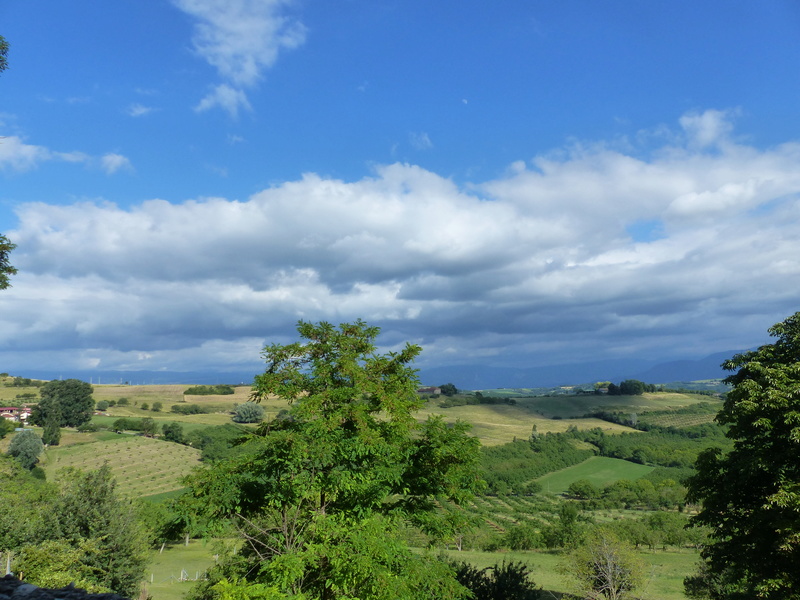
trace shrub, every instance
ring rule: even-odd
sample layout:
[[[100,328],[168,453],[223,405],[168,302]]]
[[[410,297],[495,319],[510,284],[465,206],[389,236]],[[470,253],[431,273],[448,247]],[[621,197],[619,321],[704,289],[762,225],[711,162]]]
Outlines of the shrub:
[[[96,403],[96,409],[99,411],[103,411],[107,410],[109,406],[109,402],[105,400],[101,400]]]
[[[246,402],[236,407],[232,420],[238,423],[257,423],[263,421],[266,412],[262,406],[252,402]]]
[[[502,564],[496,564],[492,567],[481,569],[466,563],[457,563],[452,565],[455,571],[458,582],[472,592],[474,600],[506,600],[512,598],[516,600],[536,600],[542,597],[542,591],[532,580],[527,565],[521,562],[512,562],[506,563],[504,560]]]

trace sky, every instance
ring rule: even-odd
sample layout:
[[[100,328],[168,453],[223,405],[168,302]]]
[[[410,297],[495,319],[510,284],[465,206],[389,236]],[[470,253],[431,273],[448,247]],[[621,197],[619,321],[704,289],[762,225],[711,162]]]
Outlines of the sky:
[[[397,350],[407,341],[424,347],[417,366],[480,365],[527,368],[603,359],[686,360],[767,343],[767,328],[800,309],[800,9],[796,1],[574,0],[147,0],[4,0],[0,6],[0,34],[10,43],[9,68],[0,75],[0,230],[17,245],[10,262],[20,270],[0,296],[0,370],[22,375],[32,370],[260,371],[263,345],[294,341],[297,320],[344,322],[360,319],[382,327],[381,350]]]

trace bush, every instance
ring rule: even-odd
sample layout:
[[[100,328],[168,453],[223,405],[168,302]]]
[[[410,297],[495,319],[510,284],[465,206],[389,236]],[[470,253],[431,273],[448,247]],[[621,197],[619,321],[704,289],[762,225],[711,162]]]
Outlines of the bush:
[[[96,403],[96,409],[99,411],[105,411],[107,410],[109,406],[109,402],[105,400],[101,400]]]
[[[474,600],[536,600],[542,597],[542,590],[531,580],[527,565],[521,562],[513,562],[507,563],[503,561],[500,565],[496,564],[492,567],[481,569],[466,563],[456,563],[452,565],[455,571],[458,582],[472,592]]]
[[[152,405],[151,410],[154,412],[159,412],[163,409],[163,404],[160,402],[154,402]]]
[[[129,404],[129,399],[125,397],[121,397],[117,402],[118,407],[119,406],[128,406]]]
[[[252,402],[246,402],[236,407],[232,420],[238,423],[257,423],[263,421],[266,412],[262,406]]]
[[[43,450],[44,446],[41,439],[31,430],[25,430],[16,434],[12,440],[9,447],[8,454],[13,457],[26,469],[31,470],[36,465],[39,456]]]

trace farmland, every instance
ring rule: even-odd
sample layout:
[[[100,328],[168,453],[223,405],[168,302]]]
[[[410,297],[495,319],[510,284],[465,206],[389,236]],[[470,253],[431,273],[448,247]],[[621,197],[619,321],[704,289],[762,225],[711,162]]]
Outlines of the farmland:
[[[110,401],[115,405],[91,419],[101,430],[83,433],[64,428],[60,445],[47,449],[41,465],[50,480],[63,468],[94,469],[107,462],[123,496],[145,498],[160,502],[170,499],[182,488],[181,478],[201,463],[198,448],[125,432],[119,434],[109,430],[117,419],[151,417],[160,428],[167,423],[179,423],[186,437],[213,426],[231,424],[231,414],[236,405],[249,401],[249,387],[234,387],[234,395],[184,396],[185,385],[127,386],[121,385],[94,386],[94,399]],[[720,402],[696,394],[652,393],[633,397],[584,395],[545,397],[514,397],[514,403],[453,405],[445,408],[440,397],[427,400],[417,418],[440,414],[446,422],[465,421],[472,424],[471,432],[486,447],[502,447],[515,441],[527,443],[533,432],[539,436],[597,431],[618,440],[618,434],[648,435],[621,422],[586,416],[603,410],[626,418],[634,414],[642,425],[680,428],[711,422]],[[536,581],[556,597],[570,589],[556,570],[560,554],[542,550],[498,552],[517,528],[528,525],[543,530],[558,523],[558,512],[564,501],[561,496],[574,481],[586,480],[599,489],[621,480],[635,481],[652,473],[656,467],[605,456],[591,456],[577,463],[522,482],[522,486],[537,483],[541,488],[541,493],[520,493],[509,488],[509,493],[477,496],[466,509],[483,524],[464,539],[464,552],[451,552],[453,557],[486,567],[501,560],[522,560],[531,565]],[[186,547],[178,543],[154,555],[148,576],[148,591],[155,600],[179,600],[193,582],[180,580],[182,575],[192,578],[214,562],[215,546],[193,541]],[[696,551],[676,548],[669,551],[641,552],[652,573],[643,597],[676,600],[683,597],[681,582],[697,558]],[[642,518],[642,510],[623,510],[607,507],[602,510],[586,510],[587,521],[616,523],[621,520]],[[269,419],[287,407],[286,402],[268,398],[263,404]],[[36,394],[36,388],[0,388],[10,402],[20,393]],[[171,412],[171,406],[202,406],[204,414],[179,414]],[[583,452],[596,448],[577,436],[570,443]],[[424,547],[430,540],[413,536],[414,543]],[[160,410],[153,411],[153,403],[161,403]]]

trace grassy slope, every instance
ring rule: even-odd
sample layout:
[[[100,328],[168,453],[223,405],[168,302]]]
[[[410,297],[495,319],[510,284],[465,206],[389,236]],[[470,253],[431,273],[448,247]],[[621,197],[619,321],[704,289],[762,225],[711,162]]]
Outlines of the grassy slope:
[[[118,484],[119,491],[126,496],[141,497],[162,493],[182,488],[180,479],[189,473],[191,469],[199,464],[199,451],[182,445],[137,436],[121,435],[95,437],[91,434],[72,434],[84,437],[81,443],[67,443],[47,450],[42,463],[49,479],[53,478],[58,470],[67,467],[89,470],[98,468],[107,461]]]
[[[542,484],[544,490],[556,494],[560,494],[566,491],[570,484],[581,479],[587,479],[598,487],[602,487],[608,484],[621,479],[635,480],[651,472],[655,468],[649,466],[636,464],[625,460],[598,456],[594,456],[579,464],[544,475],[537,480]]]

